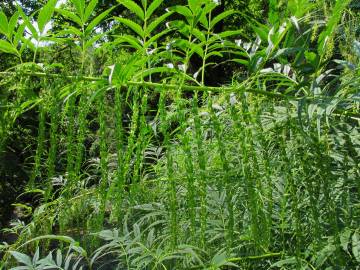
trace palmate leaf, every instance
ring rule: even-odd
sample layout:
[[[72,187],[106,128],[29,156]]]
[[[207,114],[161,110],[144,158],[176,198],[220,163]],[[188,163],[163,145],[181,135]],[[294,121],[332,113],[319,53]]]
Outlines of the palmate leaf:
[[[57,0],[51,0],[47,2],[47,3],[40,11],[38,16],[37,21],[40,33],[44,33],[43,32],[47,23],[50,21],[55,9],[55,6],[57,2]]]
[[[142,8],[133,1],[131,0],[118,0],[118,2],[127,8],[134,13],[142,20],[144,20],[144,12]]]

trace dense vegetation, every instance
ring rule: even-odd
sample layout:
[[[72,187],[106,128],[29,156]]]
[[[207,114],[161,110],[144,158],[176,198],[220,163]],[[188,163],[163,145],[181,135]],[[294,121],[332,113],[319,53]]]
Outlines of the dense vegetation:
[[[185,1],[143,0],[99,1],[95,0],[4,1],[0,5],[0,183],[1,269],[235,269],[360,269],[360,137],[359,128],[360,82],[359,1],[342,0],[234,1],[192,0]]]

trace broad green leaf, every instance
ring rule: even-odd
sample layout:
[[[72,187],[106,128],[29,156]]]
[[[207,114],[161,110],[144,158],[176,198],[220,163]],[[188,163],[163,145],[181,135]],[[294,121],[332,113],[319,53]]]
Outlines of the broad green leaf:
[[[146,11],[146,19],[149,19],[156,9],[162,4],[164,0],[153,0],[150,5]]]
[[[91,0],[91,1],[87,7],[86,6],[84,17],[84,22],[86,22],[90,17],[98,3],[98,0]]]
[[[93,19],[86,28],[85,30],[85,34],[86,36],[92,32],[94,30],[95,30],[97,25],[115,8],[113,6],[112,8],[108,9]]]
[[[38,25],[40,33],[41,34],[42,34],[45,28],[46,24],[50,21],[55,9],[55,6],[57,2],[57,0],[49,0],[45,6],[40,10],[37,20]]]
[[[182,20],[174,20],[169,23],[169,26],[176,29],[182,34],[187,37],[190,35],[190,26],[187,24]]]
[[[64,17],[68,18],[69,19],[81,27],[83,26],[83,23],[80,17],[79,17],[75,14],[69,11],[62,9],[54,9]]]
[[[18,55],[18,52],[16,48],[14,48],[14,46],[8,42],[4,40],[0,40],[0,50],[6,53]]]
[[[150,35],[153,30],[157,28],[159,24],[160,24],[168,17],[174,13],[172,12],[168,12],[157,18],[151,23],[150,24],[146,30],[147,30],[147,34]]]
[[[197,14],[200,9],[201,5],[202,3],[203,5],[203,1],[199,0],[188,0],[188,4],[190,8],[194,14]]]
[[[202,42],[205,42],[206,41],[206,37],[205,34],[196,28],[195,27],[192,31],[192,34],[198,39]]]
[[[123,5],[138,16],[141,20],[144,20],[144,12],[142,8],[137,4],[133,1],[131,0],[118,0],[119,3]]]
[[[217,23],[218,23],[230,16],[236,13],[236,11],[234,10],[230,10],[223,12],[214,18],[210,23],[210,28],[213,29]]]
[[[16,251],[11,251],[9,252],[18,262],[30,267],[32,267],[32,262],[31,258],[27,255]]]
[[[15,28],[19,18],[19,13],[17,10],[10,19],[8,27],[8,34],[9,34],[8,38],[10,39],[10,38],[14,33]]]
[[[0,14],[0,33],[4,34],[4,35],[8,36],[8,27],[9,29],[8,21],[7,17],[3,11],[1,11]]]
[[[127,26],[131,29],[137,34],[141,37],[144,37],[144,32],[141,26],[138,24],[130,20],[125,18],[121,18],[117,17],[118,18],[114,18],[121,23],[125,24]]]
[[[60,249],[58,249],[56,253],[56,265],[61,267],[62,265],[62,261],[63,261],[62,257],[62,253]]]
[[[181,14],[182,15],[188,19],[189,20],[192,16],[193,18],[193,14],[190,9],[184,6],[177,5],[179,6],[175,6],[168,9],[177,13]]]
[[[230,31],[225,31],[217,35],[214,36],[220,36],[218,37],[224,38],[232,36],[241,34],[244,31],[240,30],[228,30]]]
[[[358,232],[356,230],[352,236],[352,251],[354,258],[355,256],[356,261],[360,263],[360,237]]]
[[[204,55],[204,51],[201,47],[201,46],[193,44],[191,44],[191,49],[189,53],[189,55],[192,55],[194,52],[197,53],[202,59]]]

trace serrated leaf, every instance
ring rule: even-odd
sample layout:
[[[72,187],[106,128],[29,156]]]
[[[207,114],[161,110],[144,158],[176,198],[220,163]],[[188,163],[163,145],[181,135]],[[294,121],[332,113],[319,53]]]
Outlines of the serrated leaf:
[[[42,7],[39,13],[37,20],[38,25],[40,33],[42,34],[44,31],[46,24],[50,21],[55,9],[55,6],[57,2],[57,0],[49,0],[46,5]]]
[[[90,34],[103,19],[115,8],[113,7],[103,12],[92,20],[86,28],[85,31],[85,35],[86,35]]]
[[[119,3],[123,5],[138,16],[141,20],[144,20],[144,12],[142,8],[137,4],[133,1],[131,0],[118,0]]]
[[[62,15],[62,16],[67,18],[69,19],[81,27],[83,24],[83,23],[80,17],[79,17],[75,14],[69,11],[62,9],[55,9],[55,11]]]
[[[137,34],[141,37],[145,36],[144,35],[144,32],[141,26],[138,24],[128,19],[124,18],[114,18],[121,23],[125,24],[127,26],[131,29]]]
[[[192,34],[198,39],[202,42],[205,42],[206,41],[206,37],[204,33],[201,31],[195,28],[193,29],[192,30]]]
[[[129,44],[134,48],[138,50],[141,50],[143,48],[141,44],[140,45],[139,40],[134,37],[130,35],[122,35],[124,36],[119,36],[119,37],[115,39],[114,43],[118,44],[121,43],[125,42]]]
[[[152,43],[157,41],[160,37],[170,32],[172,30],[168,29],[165,29],[165,30],[149,38],[145,44],[144,43],[144,47],[149,47]]]
[[[152,33],[151,32],[157,28],[159,24],[160,24],[168,17],[173,14],[172,10],[171,12],[166,13],[157,18],[152,22],[150,24],[146,30],[148,35]]]
[[[84,49],[86,49],[90,47],[96,42],[100,39],[106,34],[104,33],[96,35],[86,42],[84,46]]]
[[[184,16],[185,17],[189,19],[190,18],[194,15],[193,14],[190,9],[184,6],[176,5],[178,6],[175,6],[168,9],[171,11],[173,11]]]
[[[152,1],[146,12],[146,18],[149,19],[156,9],[162,4],[164,0],[156,0]]]

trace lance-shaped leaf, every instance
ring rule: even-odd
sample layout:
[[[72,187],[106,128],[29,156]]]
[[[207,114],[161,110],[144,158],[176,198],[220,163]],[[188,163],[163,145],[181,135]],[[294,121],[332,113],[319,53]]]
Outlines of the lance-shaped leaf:
[[[3,11],[1,11],[0,14],[0,33],[4,34],[4,35],[8,36],[8,21],[7,17]]]
[[[139,50],[141,50],[143,48],[139,41],[139,40],[134,37],[130,35],[123,35],[118,37],[117,37],[114,42],[114,44],[127,43],[133,48]]]
[[[158,25],[165,21],[165,19],[171,15],[172,13],[173,15],[173,11],[166,13],[161,16],[157,18],[151,23],[150,24],[146,30],[148,35],[151,34],[152,31],[158,27]]]
[[[149,19],[151,16],[155,11],[163,2],[165,0],[156,0],[152,1],[152,2],[148,8],[146,12],[146,19]]]
[[[131,0],[118,0],[118,2],[127,8],[134,13],[142,20],[144,20],[144,12],[142,8],[133,1]]]
[[[84,17],[84,22],[86,22],[90,17],[98,3],[98,0],[91,0],[91,1],[87,7],[86,6]]]
[[[8,42],[4,40],[0,40],[0,50],[6,53],[18,55],[18,52],[16,48],[14,48],[14,46]]]
[[[55,9],[55,6],[57,2],[57,0],[50,0],[40,11],[38,16],[37,21],[40,33],[41,34],[43,33],[45,28],[46,24],[50,21]]]
[[[86,28],[85,31],[85,35],[86,35],[90,34],[103,19],[115,8],[113,7],[103,12],[92,20]]]
[[[84,46],[84,49],[86,49],[90,47],[99,40],[106,34],[104,33],[96,35],[86,42]]]
[[[141,26],[138,24],[130,20],[125,18],[121,18],[117,17],[118,18],[114,18],[121,23],[125,24],[127,26],[131,29],[137,34],[141,37],[144,37],[144,32]]]
[[[211,29],[215,27],[216,23],[217,24],[228,17],[236,13],[237,12],[233,10],[229,10],[224,12],[223,12],[214,18],[210,23],[210,27]]]
[[[83,23],[80,17],[79,17],[75,14],[69,11],[62,9],[56,9],[56,13],[57,12],[63,16],[64,17],[71,20],[71,21],[75,23],[81,27],[83,26]]]
[[[188,19],[188,20],[193,17],[193,15],[192,11],[188,8],[184,6],[176,5],[178,6],[176,6],[169,8],[169,11],[174,11],[182,15]]]
[[[85,4],[85,0],[69,0],[72,2],[76,9],[77,13],[78,16],[80,17],[82,22],[84,23]]]
[[[11,18],[10,17],[8,28],[8,32],[9,36],[8,37],[10,40],[11,36],[13,36],[15,28],[19,18],[19,12],[17,12],[19,11],[15,12]]]

